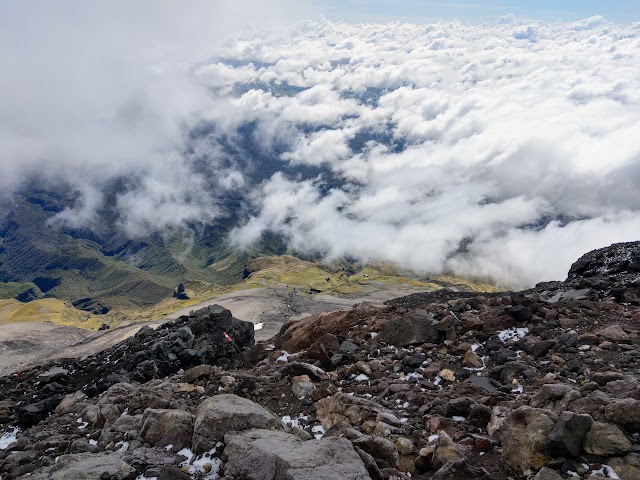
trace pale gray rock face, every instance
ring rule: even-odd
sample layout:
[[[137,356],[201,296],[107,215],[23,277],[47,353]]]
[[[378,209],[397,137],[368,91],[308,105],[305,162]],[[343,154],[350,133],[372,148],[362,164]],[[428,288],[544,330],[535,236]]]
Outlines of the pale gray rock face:
[[[360,457],[347,439],[333,437],[316,440],[302,441],[296,437],[281,431],[258,429],[254,429],[239,433],[230,433],[225,436],[225,455],[227,460],[224,478],[231,480],[371,480]]]
[[[222,394],[204,400],[197,409],[191,448],[197,453],[202,453],[210,450],[219,442],[223,440],[225,433],[233,431],[241,431],[253,428],[276,429],[282,429],[281,421],[270,412],[259,405],[247,399],[231,394]]]
[[[136,472],[134,468],[123,460],[123,453],[116,452],[107,454],[98,454],[84,453],[72,455],[62,455],[55,464],[36,471],[29,478],[35,480],[87,480],[87,478],[99,478],[103,475],[108,478],[115,478],[123,480],[132,480],[136,477]]]

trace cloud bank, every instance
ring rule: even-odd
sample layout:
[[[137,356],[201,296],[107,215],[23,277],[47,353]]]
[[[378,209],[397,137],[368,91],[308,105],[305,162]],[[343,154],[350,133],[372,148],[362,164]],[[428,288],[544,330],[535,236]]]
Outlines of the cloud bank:
[[[132,177],[131,187],[117,197],[121,227],[130,235],[211,220],[226,213],[219,200],[228,190],[241,193],[250,216],[241,218],[230,239],[242,248],[252,244],[266,231],[279,232],[296,251],[319,254],[329,260],[346,257],[390,261],[421,273],[449,271],[464,275],[488,276],[508,286],[521,287],[543,280],[564,278],[571,263],[583,252],[618,241],[636,240],[640,229],[640,78],[637,74],[640,52],[640,25],[616,25],[598,17],[575,23],[546,24],[509,18],[494,25],[470,25],[465,23],[354,25],[320,20],[265,34],[248,31],[218,41],[231,30],[209,35],[203,17],[194,25],[183,18],[163,43],[167,24],[152,18],[147,29],[164,33],[139,35],[129,27],[113,46],[113,24],[101,31],[95,20],[81,27],[91,46],[77,42],[76,32],[65,32],[47,49],[51,38],[44,34],[9,56],[10,71],[0,69],[0,153],[3,159],[3,188],[12,188],[34,171],[71,182],[82,192],[83,203],[61,215],[63,221],[80,225],[94,222],[105,180]],[[282,162],[282,171],[249,181],[245,161],[229,151],[228,142],[246,142],[249,136],[260,156]],[[290,173],[299,167],[313,167],[325,173],[306,180]],[[37,24],[45,29],[49,13]]]

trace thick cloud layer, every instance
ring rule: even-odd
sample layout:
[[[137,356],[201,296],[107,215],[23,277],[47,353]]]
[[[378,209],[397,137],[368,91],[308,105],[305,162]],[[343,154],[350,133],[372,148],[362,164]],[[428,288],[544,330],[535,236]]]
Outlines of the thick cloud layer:
[[[261,213],[234,233],[239,242],[251,243],[265,228],[283,233],[297,250],[321,252],[331,259],[349,255],[365,259],[385,259],[422,272],[449,270],[468,275],[485,275],[512,286],[526,286],[543,279],[563,278],[570,265],[582,252],[617,241],[637,239],[640,229],[640,144],[636,141],[640,126],[640,81],[636,69],[640,44],[640,25],[618,26],[595,17],[578,23],[546,25],[508,21],[496,26],[472,26],[454,22],[431,25],[347,25],[324,22],[307,24],[288,36],[248,39],[235,45],[234,56],[259,67],[229,68],[220,64],[208,66],[209,73],[235,83],[241,70],[245,82],[278,82],[308,88],[293,99],[253,90],[234,101],[238,109],[270,125],[310,124],[312,128],[302,129],[283,158],[292,163],[324,164],[348,180],[348,185],[322,196],[322,182],[296,182],[279,175],[266,182],[254,201]],[[367,132],[371,139],[363,148],[354,148],[354,139]]]
[[[614,25],[598,17],[571,24],[548,25],[507,19],[493,26],[476,26],[455,22],[426,25],[351,25],[324,21],[308,22],[276,34],[243,33],[218,45],[217,41],[239,25],[233,12],[214,11],[219,2],[206,2],[207,15],[167,10],[148,20],[149,9],[98,12],[78,7],[71,23],[66,10],[46,9],[35,18],[27,9],[12,11],[12,22],[0,23],[2,58],[12,68],[0,68],[0,154],[3,164],[2,188],[12,188],[34,172],[70,182],[83,193],[81,205],[62,213],[59,219],[76,226],[94,223],[105,183],[115,178],[131,179],[132,187],[117,197],[121,227],[131,236],[214,218],[225,213],[218,199],[228,190],[243,192],[253,214],[231,234],[240,247],[252,244],[268,229],[284,235],[295,250],[320,254],[330,260],[347,256],[367,260],[387,260],[420,272],[452,271],[459,274],[488,276],[514,288],[565,276],[571,262],[584,252],[617,241],[636,240],[640,229],[640,78],[637,74],[640,54],[640,25]],[[341,181],[327,183],[327,175],[302,181],[285,168],[256,186],[247,185],[246,172],[224,146],[242,136],[248,124],[261,157],[275,156],[286,165],[319,167]],[[269,4],[274,19],[290,9],[288,2]],[[257,18],[270,18],[259,2],[247,2]],[[19,39],[25,42],[17,48],[5,46]],[[25,35],[25,26],[39,35]]]

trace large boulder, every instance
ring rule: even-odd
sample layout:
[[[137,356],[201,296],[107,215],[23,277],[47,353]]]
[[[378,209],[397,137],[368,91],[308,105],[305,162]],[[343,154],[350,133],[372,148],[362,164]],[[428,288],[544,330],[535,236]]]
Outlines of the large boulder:
[[[365,435],[357,439],[353,440],[353,445],[358,447],[378,461],[386,462],[389,466],[394,467],[399,460],[399,454],[395,445],[387,439],[376,436]]]
[[[119,452],[111,453],[84,453],[60,456],[55,463],[50,466],[44,467],[37,470],[29,477],[32,480],[85,480],[88,478],[116,478],[120,480],[134,480],[137,475],[135,469],[124,460],[124,454]]]
[[[304,441],[295,436],[281,431],[254,429],[243,432],[226,434],[224,438],[226,446],[224,452],[226,459],[225,478],[231,480],[369,480],[371,479],[360,457],[347,439],[334,437]]]
[[[200,454],[210,450],[219,442],[223,440],[225,433],[233,431],[240,431],[257,428],[262,429],[282,429],[282,422],[270,412],[261,406],[247,399],[231,394],[221,394],[204,400],[197,409],[192,440],[192,448],[196,454]]]
[[[29,427],[36,424],[44,419],[57,408],[63,399],[63,395],[55,395],[36,402],[28,404],[21,404],[15,407],[15,412],[17,416],[19,426],[24,427]]]
[[[541,468],[549,462],[550,458],[547,448],[548,438],[554,427],[557,419],[556,415],[546,410],[523,406],[506,414],[501,422],[497,434],[502,444],[503,452],[503,462],[510,467],[527,475],[533,471]]]
[[[432,343],[438,341],[440,333],[437,327],[438,323],[433,316],[422,310],[418,310],[399,317],[393,318],[387,321],[381,328],[378,340],[397,347],[403,347],[427,343]]]
[[[631,452],[632,447],[631,443],[620,429],[614,425],[600,422],[594,422],[584,440],[584,449],[589,453],[601,456],[623,455]]]
[[[626,430],[633,432],[637,432],[640,431],[640,400],[629,398],[613,402],[605,407],[605,419],[610,422],[614,423]]]
[[[193,429],[194,419],[192,414],[182,410],[154,409],[145,409],[142,420],[141,436],[149,443],[154,446],[165,447],[171,444],[176,451],[190,446],[193,433]]]

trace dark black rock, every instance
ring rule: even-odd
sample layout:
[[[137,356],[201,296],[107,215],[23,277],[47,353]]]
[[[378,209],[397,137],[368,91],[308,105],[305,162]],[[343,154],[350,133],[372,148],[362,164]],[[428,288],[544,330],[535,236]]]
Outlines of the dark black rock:
[[[555,457],[578,457],[582,451],[583,440],[593,423],[592,416],[585,414],[577,414],[573,412],[566,411],[561,413],[555,426],[548,437],[548,450],[550,454]]]
[[[533,354],[534,358],[538,358],[545,355],[555,346],[555,342],[552,340],[544,340],[537,342],[534,346],[533,350]]]
[[[29,427],[39,422],[48,416],[59,405],[63,398],[63,395],[54,395],[38,402],[29,404],[16,406],[14,410],[17,416],[19,427]]]
[[[510,306],[505,308],[505,313],[509,315],[517,321],[520,322],[527,322],[531,319],[533,315],[532,311],[528,308],[522,305],[517,305],[515,306]]]
[[[174,298],[181,300],[188,300],[190,297],[186,294],[186,290],[184,284],[180,283],[176,289],[174,290],[173,297]]]
[[[571,266],[568,276],[570,278],[603,276],[607,276],[625,274],[635,274],[640,273],[640,242],[636,242],[620,243],[592,251],[584,255]]]

